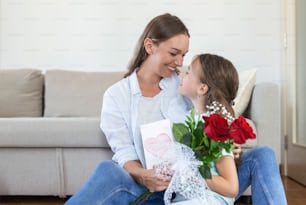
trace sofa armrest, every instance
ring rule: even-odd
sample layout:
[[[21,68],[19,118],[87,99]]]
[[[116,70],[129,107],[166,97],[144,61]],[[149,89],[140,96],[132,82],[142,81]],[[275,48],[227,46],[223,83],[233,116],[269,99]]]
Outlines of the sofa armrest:
[[[254,123],[256,127],[257,137],[257,145],[266,145],[272,147],[275,152],[277,161],[280,163],[281,138],[281,130],[280,107],[280,95],[279,86],[274,83],[266,82],[264,83],[259,83],[255,85],[246,114],[246,117],[250,118]]]

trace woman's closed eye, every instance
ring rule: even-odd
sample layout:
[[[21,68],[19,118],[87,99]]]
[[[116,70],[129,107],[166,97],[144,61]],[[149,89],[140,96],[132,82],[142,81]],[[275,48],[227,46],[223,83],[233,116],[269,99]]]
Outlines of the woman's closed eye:
[[[170,55],[174,57],[177,56],[177,53],[170,52]]]

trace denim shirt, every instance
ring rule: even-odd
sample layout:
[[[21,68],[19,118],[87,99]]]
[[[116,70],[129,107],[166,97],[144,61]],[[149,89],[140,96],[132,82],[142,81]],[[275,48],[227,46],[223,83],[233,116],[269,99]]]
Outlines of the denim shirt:
[[[139,117],[138,113],[140,96],[142,96],[137,78],[136,71],[129,76],[119,81],[107,89],[104,94],[102,108],[100,127],[104,133],[111,148],[114,153],[113,160],[122,166],[128,161],[133,160],[139,160],[144,168],[146,168],[141,135],[140,130]],[[191,106],[190,101],[178,94],[179,78],[177,74],[173,74],[170,78],[163,78],[160,82],[160,88],[164,91],[162,99],[161,97],[161,112],[164,119],[170,119],[171,122],[183,122]]]

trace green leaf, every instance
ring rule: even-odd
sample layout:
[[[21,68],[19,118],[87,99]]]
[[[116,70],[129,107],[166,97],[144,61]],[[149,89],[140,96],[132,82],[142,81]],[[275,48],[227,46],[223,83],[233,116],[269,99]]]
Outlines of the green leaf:
[[[223,143],[222,146],[226,151],[227,152],[231,152],[233,150],[234,146],[233,144]]]
[[[198,151],[203,151],[203,150],[205,147],[203,145],[201,146],[194,147],[196,148],[193,150]]]
[[[213,152],[213,156],[215,159],[219,159],[222,155],[222,150],[221,149],[218,151]]]
[[[180,142],[182,141],[182,137],[189,132],[189,130],[187,126],[185,124],[181,123],[174,123],[172,128],[174,139],[175,137],[176,141]]]
[[[210,165],[209,164],[205,164],[201,166],[200,165],[199,169],[201,176],[206,179],[211,179],[212,177],[210,169]]]
[[[213,154],[214,155],[209,155],[203,156],[203,157],[202,161],[206,163],[209,163],[214,161],[218,159],[218,157],[217,157]]]
[[[195,126],[194,125],[193,119],[188,116],[187,119],[186,123],[191,132],[193,132]]]
[[[210,146],[210,150],[216,150],[214,149],[218,148],[219,143],[217,141],[211,140]]]
[[[205,147],[210,147],[210,141],[206,135],[203,139],[203,140]]]
[[[197,125],[196,129],[194,131],[193,135],[195,136],[194,139],[194,146],[197,147],[202,144],[204,136],[203,131],[203,122],[199,122]]]
[[[189,133],[187,133],[183,135],[181,139],[181,143],[187,145],[185,146],[191,147],[192,139],[192,135]]]
[[[200,160],[201,162],[202,160],[202,155],[203,155],[201,151],[201,150],[196,148],[194,151],[196,159]]]
[[[195,114],[195,110],[196,109],[192,108],[191,113],[191,117],[194,118]]]

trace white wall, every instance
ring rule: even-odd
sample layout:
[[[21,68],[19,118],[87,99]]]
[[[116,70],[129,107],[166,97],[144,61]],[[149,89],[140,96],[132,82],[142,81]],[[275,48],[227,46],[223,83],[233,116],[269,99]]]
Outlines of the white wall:
[[[190,51],[186,57],[184,64],[188,64],[194,54],[201,52],[209,52],[222,55],[230,59],[236,66],[240,70],[258,67],[257,81],[271,81],[280,84],[280,53],[281,43],[280,22],[281,18],[280,1],[276,0],[253,0],[249,1],[241,0],[158,0],[151,1],[133,0],[24,0],[0,0],[0,69],[7,68],[18,68],[31,67],[45,69],[102,70],[125,70],[127,63],[131,56],[137,39],[149,20],[155,16],[167,12],[173,13],[178,16],[185,22],[191,33],[190,46]]]

